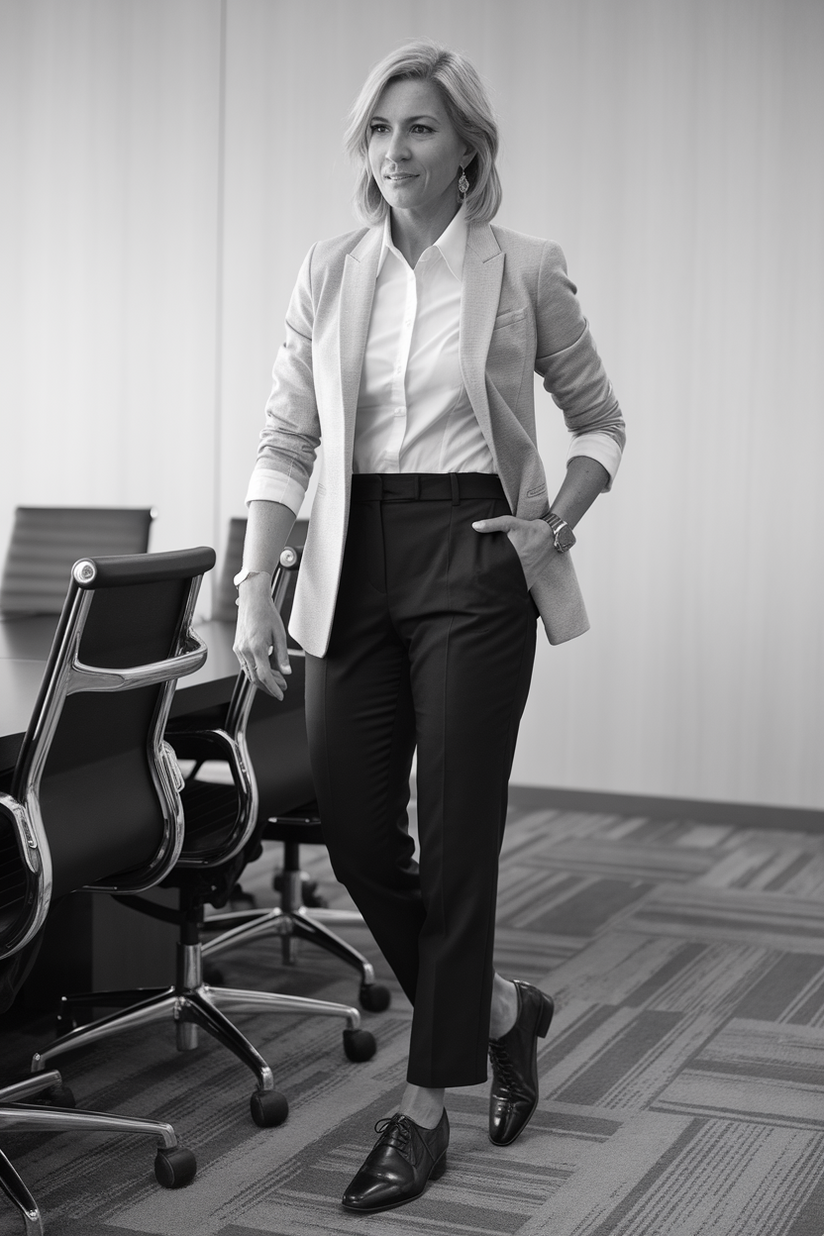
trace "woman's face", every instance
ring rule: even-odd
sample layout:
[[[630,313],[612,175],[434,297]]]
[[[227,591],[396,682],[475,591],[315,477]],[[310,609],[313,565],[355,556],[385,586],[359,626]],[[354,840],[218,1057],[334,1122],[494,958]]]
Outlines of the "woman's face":
[[[448,206],[453,207],[457,204],[456,182],[461,166],[469,161],[472,152],[460,139],[449,118],[437,87],[429,80],[405,79],[390,83],[381,94],[369,123],[368,154],[370,168],[382,195],[393,210],[409,210],[419,214],[436,216]]]

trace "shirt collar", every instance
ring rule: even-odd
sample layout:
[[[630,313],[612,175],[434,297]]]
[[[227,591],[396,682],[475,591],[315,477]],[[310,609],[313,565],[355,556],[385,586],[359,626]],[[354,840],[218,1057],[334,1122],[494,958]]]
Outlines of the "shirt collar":
[[[447,227],[432,247],[438,249],[450,271],[457,280],[461,282],[468,232],[468,227],[464,206],[461,206]],[[388,251],[392,252],[401,260],[405,260],[394,244],[391,236],[390,215],[388,211],[384,221],[381,253],[379,259],[377,273],[381,273]]]

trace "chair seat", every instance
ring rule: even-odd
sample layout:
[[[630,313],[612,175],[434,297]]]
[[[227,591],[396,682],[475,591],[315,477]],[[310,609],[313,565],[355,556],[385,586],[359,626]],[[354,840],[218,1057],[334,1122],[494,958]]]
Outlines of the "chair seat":
[[[225,785],[195,780],[188,781],[181,793],[186,823],[182,857],[193,857],[219,850],[235,832],[238,810],[238,796],[236,787],[232,784]]]
[[[263,839],[279,841],[287,843],[324,844],[319,808],[316,803],[308,803],[291,812],[289,816],[275,816],[266,821],[262,835]]]

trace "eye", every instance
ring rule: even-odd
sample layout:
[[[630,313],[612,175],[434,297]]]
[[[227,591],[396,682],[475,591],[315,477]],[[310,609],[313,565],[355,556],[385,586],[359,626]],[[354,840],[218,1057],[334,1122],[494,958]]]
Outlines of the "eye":
[[[369,133],[372,134],[383,133],[388,131],[388,125],[381,122],[372,122],[369,126]]]
[[[424,124],[415,124],[412,128],[412,133],[418,133],[429,134],[434,131],[431,127]]]

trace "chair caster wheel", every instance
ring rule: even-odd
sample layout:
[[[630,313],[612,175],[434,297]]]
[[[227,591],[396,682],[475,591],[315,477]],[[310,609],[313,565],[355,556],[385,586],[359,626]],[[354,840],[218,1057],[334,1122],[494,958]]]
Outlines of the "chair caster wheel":
[[[287,1117],[289,1109],[286,1097],[278,1091],[254,1091],[250,1099],[250,1108],[253,1121],[260,1127],[275,1127],[284,1122]]]
[[[348,1059],[354,1062],[364,1062],[370,1059],[375,1055],[377,1047],[375,1037],[368,1031],[362,1029],[352,1030],[343,1030],[343,1043],[345,1053]]]
[[[383,1012],[389,1007],[391,1000],[391,993],[388,987],[381,984],[365,984],[360,987],[359,1000],[362,1008],[371,1012]]]
[[[195,1177],[197,1166],[196,1159],[193,1153],[186,1148],[178,1146],[172,1149],[159,1149],[155,1159],[155,1175],[158,1182],[162,1187],[172,1189],[181,1188],[189,1184]]]

